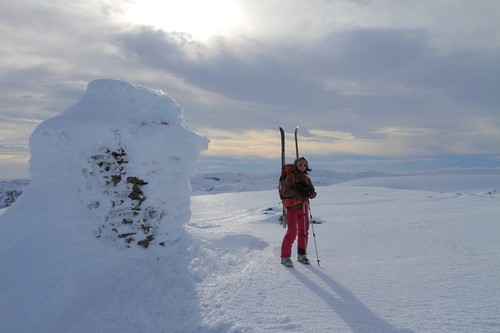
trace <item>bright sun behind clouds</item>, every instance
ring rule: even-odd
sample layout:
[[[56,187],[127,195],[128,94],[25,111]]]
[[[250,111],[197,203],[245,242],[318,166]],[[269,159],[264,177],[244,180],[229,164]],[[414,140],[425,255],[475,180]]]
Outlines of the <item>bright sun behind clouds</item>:
[[[135,0],[127,8],[125,14],[125,19],[134,24],[150,25],[168,32],[185,32],[191,34],[194,39],[205,41],[214,36],[221,35],[228,35],[233,33],[243,26],[245,19],[244,10],[234,1],[226,0]]]

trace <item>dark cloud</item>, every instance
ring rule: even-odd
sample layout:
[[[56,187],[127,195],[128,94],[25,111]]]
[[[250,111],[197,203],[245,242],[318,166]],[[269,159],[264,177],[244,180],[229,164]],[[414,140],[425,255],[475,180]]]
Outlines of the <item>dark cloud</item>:
[[[450,92],[450,97],[461,101],[465,96],[476,97],[477,102],[484,102],[484,97],[497,102],[499,94],[492,94],[498,86],[498,58],[488,58],[478,52],[465,55],[455,55],[440,59],[433,55],[428,40],[428,33],[422,30],[396,29],[358,29],[328,36],[317,43],[308,47],[298,45],[295,49],[286,44],[269,46],[250,41],[240,41],[242,48],[220,39],[219,44],[206,45],[190,39],[187,34],[171,33],[147,27],[117,35],[117,42],[125,53],[141,62],[184,79],[186,83],[237,100],[290,108],[296,110],[307,108],[320,111],[333,110],[346,103],[363,109],[370,104],[379,111],[400,108],[405,104],[414,106],[427,104],[412,96],[404,96],[389,89],[382,94],[364,94],[361,90],[357,95],[346,97],[334,89],[327,89],[325,80],[356,80],[362,84],[372,82],[405,87],[410,90],[435,88]]]
[[[354,77],[360,79],[370,79],[378,75],[386,76],[391,72],[398,70],[414,63],[420,59],[428,49],[427,42],[427,34],[424,30],[398,29],[358,28],[336,34],[334,33],[321,40],[319,45],[308,52],[313,54],[312,58],[320,69],[331,75],[339,75],[343,77]]]
[[[451,99],[458,103],[470,105],[478,105],[497,108],[500,104],[500,58],[498,54],[493,55],[475,50],[465,50],[449,55],[432,57],[421,63],[418,68],[408,80],[428,89],[434,89],[447,95]]]
[[[190,84],[202,89],[220,94],[236,100],[266,104],[277,106],[286,104],[302,109],[306,106],[310,106],[312,101],[316,100],[318,104],[324,103],[332,93],[324,94],[324,85],[320,82],[301,76],[297,69],[289,66],[293,62],[288,59],[280,59],[273,51],[282,52],[281,50],[259,49],[259,45],[243,45],[251,52],[247,53],[238,48],[238,43],[234,46],[221,39],[215,44],[207,45],[191,40],[187,34],[169,33],[148,27],[143,27],[117,36],[117,41],[126,54],[163,71],[174,74],[184,79],[186,83]]]
[[[466,102],[481,105],[498,101],[500,94],[495,94],[499,77],[492,68],[498,68],[496,59],[479,52],[454,53],[445,57],[437,55],[430,44],[429,32],[422,29],[359,28],[330,34],[310,44],[277,43],[270,45],[258,41],[241,39],[237,43],[221,38],[206,44],[193,40],[187,34],[167,32],[149,27],[141,27],[114,36],[124,55],[153,68],[179,77],[187,84],[225,97],[242,104],[237,107],[233,104],[212,106],[183,101],[190,110],[205,110],[186,117],[196,126],[209,125],[213,128],[274,128],[280,125],[292,129],[298,124],[311,128],[352,132],[359,138],[380,139],[384,136],[377,129],[390,127],[411,128],[434,128],[445,137],[449,127],[465,128],[470,116],[462,104]],[[338,82],[336,87],[328,87],[328,81]],[[356,85],[355,89],[346,93],[353,81]],[[476,114],[475,117],[491,117],[490,114]]]

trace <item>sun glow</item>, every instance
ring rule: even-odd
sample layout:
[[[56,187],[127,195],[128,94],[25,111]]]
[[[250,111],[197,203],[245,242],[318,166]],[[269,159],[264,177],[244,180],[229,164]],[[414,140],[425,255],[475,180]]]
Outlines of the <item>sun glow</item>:
[[[125,20],[134,24],[150,25],[168,32],[184,32],[190,34],[194,39],[205,41],[215,36],[233,34],[245,23],[245,16],[243,11],[236,2],[228,0],[213,0],[209,1],[201,0],[185,0],[181,1],[177,0],[135,0],[125,11]]]

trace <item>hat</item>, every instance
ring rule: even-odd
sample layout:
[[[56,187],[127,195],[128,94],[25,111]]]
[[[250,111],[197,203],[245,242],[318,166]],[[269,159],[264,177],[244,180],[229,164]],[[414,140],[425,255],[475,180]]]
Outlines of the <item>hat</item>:
[[[294,162],[295,167],[296,167],[300,164],[304,164],[308,165],[308,161],[303,157],[301,157],[297,158]]]
[[[297,168],[299,164],[306,164],[307,166],[305,171],[306,175],[308,171],[312,171],[313,170],[309,168],[309,164],[307,160],[303,157],[298,157],[294,162],[295,169],[298,170]]]

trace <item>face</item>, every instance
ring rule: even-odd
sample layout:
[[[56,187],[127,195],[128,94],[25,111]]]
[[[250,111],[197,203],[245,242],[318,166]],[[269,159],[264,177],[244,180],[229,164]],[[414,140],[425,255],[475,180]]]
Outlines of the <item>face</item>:
[[[297,163],[297,167],[300,172],[304,172],[306,171],[308,166],[304,163],[302,162],[298,164]]]

